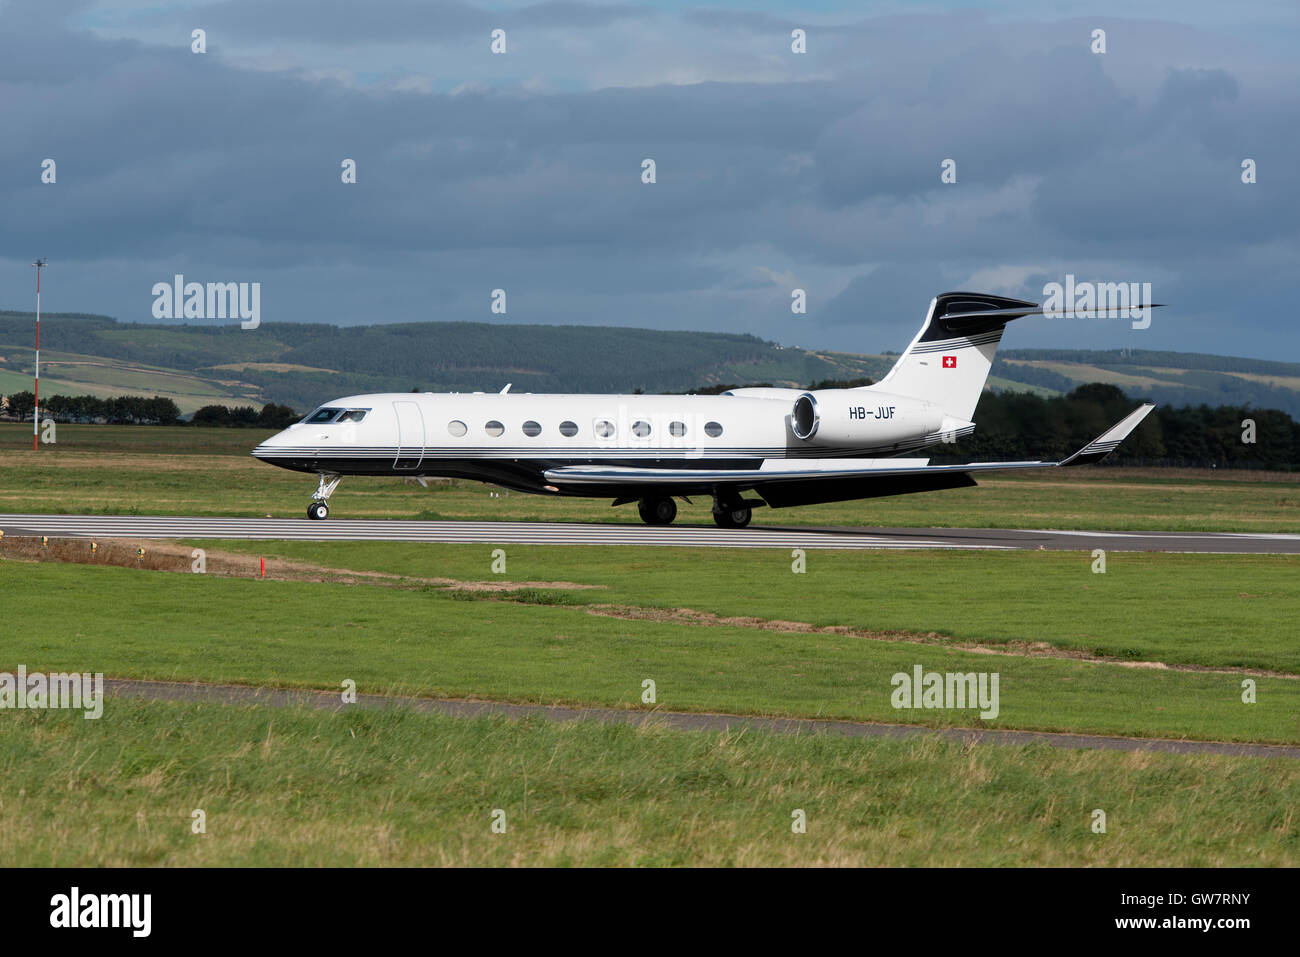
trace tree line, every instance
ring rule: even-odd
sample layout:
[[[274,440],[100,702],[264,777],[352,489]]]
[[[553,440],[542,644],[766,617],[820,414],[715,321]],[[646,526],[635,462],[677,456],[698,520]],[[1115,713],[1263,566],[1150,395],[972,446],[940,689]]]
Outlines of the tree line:
[[[40,404],[40,415],[61,422],[83,423],[100,422],[116,424],[173,425],[180,421],[181,411],[172,399],[161,397],[128,396],[101,397],[90,395],[54,395],[43,398]],[[8,418],[22,420],[31,418],[35,401],[32,391],[22,391],[5,397],[4,404]]]
[[[1160,404],[1108,460],[1107,464],[1288,470],[1300,469],[1300,424],[1281,410],[1234,405],[1201,405],[1176,407]],[[950,461],[1047,460],[1064,458],[1090,442],[1134,409],[1140,400],[1128,396],[1115,385],[1095,383],[1080,386],[1066,395],[1046,398],[1026,392],[984,393],[974,417],[977,427],[974,435],[932,453],[933,459]]]
[[[1290,470],[1300,469],[1300,424],[1283,411],[1235,405],[1159,406],[1107,461],[1114,464]],[[1083,384],[1066,395],[1047,398],[1023,392],[985,392],[975,413],[976,433],[956,443],[929,449],[935,462],[1061,459],[1082,447],[1133,410],[1138,402],[1111,384]],[[173,400],[161,397],[121,396],[109,398],[53,395],[41,403],[42,414],[61,422],[98,422],[151,425],[186,424]],[[253,406],[206,405],[195,412],[188,423],[193,425],[282,429],[300,419],[300,414],[285,404],[266,403],[260,410]],[[19,392],[4,398],[6,417],[20,420],[32,417],[33,393]],[[870,384],[868,379],[814,381],[809,389],[844,388]],[[741,386],[733,384],[697,388],[696,394],[714,394]]]
[[[53,395],[42,400],[40,410],[42,418],[48,417],[57,422],[150,425],[185,425],[180,409],[172,399],[163,397],[125,396],[110,397]],[[270,428],[285,428],[302,417],[288,405],[267,403],[259,410],[252,406],[229,407],[222,405],[208,405],[197,410],[188,422],[193,425]],[[2,398],[5,417],[17,420],[31,420],[35,400],[32,391],[22,391]]]
[[[298,421],[302,416],[289,406],[281,404],[267,403],[260,411],[251,406],[228,407],[223,405],[215,404],[204,406],[196,410],[191,420],[191,425],[202,426],[247,427],[283,429]]]

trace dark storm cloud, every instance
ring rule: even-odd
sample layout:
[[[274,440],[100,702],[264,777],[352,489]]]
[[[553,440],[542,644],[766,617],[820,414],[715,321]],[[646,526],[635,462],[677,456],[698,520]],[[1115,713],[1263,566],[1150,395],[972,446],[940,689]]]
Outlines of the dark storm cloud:
[[[1223,71],[1171,70],[1154,106],[1141,114],[1140,136],[1114,145],[1086,162],[1075,162],[1053,173],[1036,193],[1034,216],[1043,224],[1082,243],[1103,243],[1135,253],[1158,243],[1164,252],[1187,254],[1217,249],[1229,254],[1247,245],[1295,237],[1300,205],[1300,188],[1290,170],[1300,140],[1293,117],[1297,103],[1241,103],[1235,79]],[[1253,159],[1265,188],[1242,184],[1242,160]]]
[[[589,4],[570,0],[554,0],[503,12],[455,0],[390,0],[384,4],[337,0],[231,0],[203,6],[187,20],[235,37],[273,38],[341,45],[380,41],[406,43],[447,41],[480,33],[485,39],[493,28],[555,29],[598,28],[626,20],[644,19],[655,12],[645,7]]]
[[[883,266],[870,275],[859,276],[829,302],[825,310],[824,321],[832,324],[857,327],[862,330],[864,351],[890,350],[900,352],[906,347],[923,320],[930,300],[933,296],[950,288],[951,283],[938,266],[930,262],[915,262]]]
[[[1020,174],[1043,172],[1084,155],[1094,155],[1133,135],[1133,110],[1102,71],[1098,58],[1080,50],[1045,51],[1016,56],[990,43],[948,60],[925,65],[925,77],[909,95],[873,94],[858,111],[827,126],[815,146],[823,194],[829,204],[849,204],[874,195],[912,195],[935,188],[943,159],[954,159],[959,183],[998,185]]]
[[[153,254],[195,243],[236,239],[272,247],[273,257],[295,244],[339,243],[359,249],[517,247],[571,243],[593,246],[679,242],[690,248],[703,237],[682,229],[690,221],[752,208],[757,197],[778,191],[790,182],[777,168],[792,139],[809,142],[826,119],[851,108],[843,91],[826,90],[812,110],[797,89],[775,89],[767,96],[726,84],[549,95],[478,93],[429,96],[350,88],[297,77],[235,69],[218,60],[123,43],[117,60],[69,89],[39,88],[36,98],[14,102],[0,114],[15,126],[32,128],[41,155],[56,157],[63,175],[55,193],[30,178],[12,177],[4,194],[14,215],[65,232],[64,255],[104,252],[111,234],[114,251]],[[32,141],[10,140],[0,146],[0,159],[14,168],[33,164]],[[70,62],[95,42],[73,33],[57,37]],[[648,155],[661,164],[659,182],[652,191],[640,183],[640,161]],[[339,164],[345,156],[358,162],[360,185],[342,189]],[[0,253],[18,256],[19,235],[10,233]]]
[[[807,29],[807,23],[775,16],[766,12],[707,8],[686,10],[682,16],[686,22],[712,28],[739,29],[762,34],[788,34],[796,27]]]
[[[468,4],[254,4],[238,1],[205,8],[197,21],[222,39],[220,53],[191,55],[186,28],[173,46],[100,38],[74,26],[76,4],[44,14],[22,4],[0,12],[0,160],[1,256],[18,263],[41,253],[84,264],[64,273],[62,292],[80,307],[141,319],[151,283],[182,267],[223,278],[265,278],[279,318],[362,320],[382,285],[385,319],[446,317],[479,318],[486,288],[511,286],[511,318],[763,331],[783,340],[791,276],[809,286],[810,314],[796,330],[803,345],[899,349],[932,295],[1000,266],[1018,267],[1024,288],[988,290],[1032,297],[1077,261],[1118,281],[1196,272],[1183,300],[1205,310],[1290,299],[1300,203],[1291,172],[1299,142],[1294,72],[1178,66],[1146,90],[1127,87],[1105,59],[1088,53],[1080,26],[1015,31],[966,14],[873,19],[835,28],[808,26],[814,60],[770,59],[789,44],[785,15],[712,11],[654,18],[670,37],[699,44],[698,64],[712,64],[714,41],[754,50],[754,63],[812,63],[807,78],[628,86],[560,93],[489,82],[468,92],[434,93],[344,84],[301,69],[251,69],[227,55],[242,34],[317,42],[346,65],[348,44],[406,37],[425,40],[509,24],[601,28],[650,14],[640,8],[550,2],[496,15]],[[1162,56],[1148,23],[1133,61]],[[1242,185],[1239,162],[1248,156],[1259,163],[1259,185]],[[59,162],[56,187],[38,183],[44,156]],[[1246,339],[1265,332],[1251,310],[1237,324]],[[340,161],[358,162],[358,185],[340,184]],[[944,158],[957,160],[958,184],[939,183]],[[646,156],[658,163],[654,187],[639,181]],[[1182,28],[1168,60],[1182,63],[1188,43]]]

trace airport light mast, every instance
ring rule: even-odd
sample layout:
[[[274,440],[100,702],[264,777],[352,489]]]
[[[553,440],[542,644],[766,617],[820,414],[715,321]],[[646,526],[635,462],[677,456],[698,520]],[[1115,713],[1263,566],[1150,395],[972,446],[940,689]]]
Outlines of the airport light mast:
[[[38,258],[38,260],[31,264],[36,270],[36,338],[34,380],[33,429],[33,451],[38,450],[39,409],[39,353],[40,337],[39,333],[40,313],[40,272],[47,264],[45,258]]]

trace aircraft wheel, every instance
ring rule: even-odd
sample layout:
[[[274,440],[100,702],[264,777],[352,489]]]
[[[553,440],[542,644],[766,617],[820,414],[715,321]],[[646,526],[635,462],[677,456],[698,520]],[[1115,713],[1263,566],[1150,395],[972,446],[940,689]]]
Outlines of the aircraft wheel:
[[[676,517],[677,511],[676,503],[670,498],[663,497],[661,498],[646,498],[639,501],[638,506],[639,513],[643,521],[649,525],[670,525]]]
[[[713,514],[715,522],[720,528],[744,528],[750,523],[752,516],[752,508],[741,508],[722,511],[715,511]]]
[[[307,515],[309,519],[316,520],[324,520],[328,515],[328,507],[326,503],[322,502],[312,502],[307,509]]]

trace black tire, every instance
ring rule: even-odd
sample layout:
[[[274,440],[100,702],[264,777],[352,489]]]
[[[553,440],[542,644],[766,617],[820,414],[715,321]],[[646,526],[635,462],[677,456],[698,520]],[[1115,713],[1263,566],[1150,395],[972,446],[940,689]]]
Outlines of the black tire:
[[[746,527],[752,519],[752,508],[731,509],[723,511],[715,511],[713,514],[715,522],[719,527],[737,529]]]
[[[641,518],[646,524],[665,526],[671,524],[676,517],[677,509],[675,502],[671,498],[665,497],[658,498],[646,498],[638,501],[638,510]]]
[[[307,515],[309,519],[316,520],[324,520],[328,515],[328,505],[323,502],[312,502],[307,509]]]

